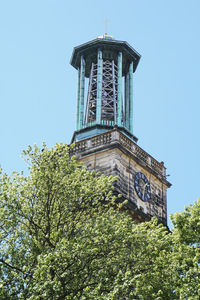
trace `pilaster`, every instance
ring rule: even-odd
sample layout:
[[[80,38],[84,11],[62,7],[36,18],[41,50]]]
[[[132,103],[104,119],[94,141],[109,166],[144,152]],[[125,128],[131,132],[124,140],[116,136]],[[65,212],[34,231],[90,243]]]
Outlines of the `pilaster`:
[[[96,122],[97,124],[101,124],[101,111],[102,93],[102,76],[103,64],[102,55],[102,51],[99,47],[98,51],[97,60],[97,69],[98,67],[97,74],[97,98],[96,103],[97,101],[96,110]]]
[[[85,81],[85,61],[83,55],[81,57],[80,77],[80,125],[79,129],[82,129],[83,128],[84,112],[84,97]]]
[[[118,55],[118,70],[117,93],[117,124],[118,126],[122,126],[122,52],[119,52]]]

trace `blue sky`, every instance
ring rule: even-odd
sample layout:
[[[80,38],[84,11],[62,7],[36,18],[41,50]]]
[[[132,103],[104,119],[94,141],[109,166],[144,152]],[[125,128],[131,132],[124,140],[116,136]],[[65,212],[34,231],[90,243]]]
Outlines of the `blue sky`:
[[[139,138],[138,145],[140,146],[159,161],[164,161],[173,186],[168,190],[168,214],[183,210],[185,205],[192,203],[200,197],[200,161],[199,157],[200,141],[199,125],[200,93],[200,0],[143,0],[105,1],[87,0],[83,1],[51,0],[0,0],[0,103],[1,107],[0,128],[1,132],[0,163],[4,171],[10,174],[14,170],[19,171],[27,168],[20,156],[22,150],[35,143],[40,146],[43,140],[51,147],[57,142],[70,143],[75,126],[77,75],[76,70],[69,64],[73,47],[93,39],[104,33],[104,19],[109,19],[108,32],[117,39],[126,41],[136,49],[142,56],[140,63],[134,77],[134,134]]]

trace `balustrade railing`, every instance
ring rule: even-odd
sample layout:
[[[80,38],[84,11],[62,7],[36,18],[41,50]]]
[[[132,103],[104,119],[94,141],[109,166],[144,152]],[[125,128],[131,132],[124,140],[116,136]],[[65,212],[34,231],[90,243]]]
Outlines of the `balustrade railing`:
[[[114,121],[108,120],[101,120],[100,125],[110,126],[114,126]],[[82,128],[86,128],[94,126],[100,124],[95,121],[97,120],[93,121],[92,121],[84,124]]]
[[[74,153],[78,153],[86,151],[90,149],[90,148],[94,148],[113,143],[117,143],[121,144],[121,145],[144,163],[161,175],[165,177],[165,168],[163,164],[157,161],[141,148],[127,137],[118,131],[114,129],[114,130],[101,134],[98,135],[94,137],[81,141],[75,143],[75,146],[72,151]]]

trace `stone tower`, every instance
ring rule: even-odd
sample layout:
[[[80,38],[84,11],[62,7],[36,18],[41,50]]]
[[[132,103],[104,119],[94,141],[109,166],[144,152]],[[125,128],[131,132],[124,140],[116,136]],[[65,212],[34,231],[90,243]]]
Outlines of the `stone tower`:
[[[77,108],[76,129],[71,140],[75,143],[74,151],[80,160],[86,165],[89,170],[94,170],[99,171],[107,175],[114,175],[119,177],[115,185],[115,192],[122,194],[123,198],[128,200],[128,206],[134,219],[141,221],[149,220],[153,216],[157,217],[160,222],[167,226],[167,188],[172,185],[166,180],[166,169],[163,162],[159,162],[136,144],[138,140],[134,134],[133,127],[133,73],[135,72],[141,56],[126,42],[115,40],[111,37],[105,35],[74,48],[71,60],[71,65],[78,70]],[[85,87],[87,84],[87,96]]]

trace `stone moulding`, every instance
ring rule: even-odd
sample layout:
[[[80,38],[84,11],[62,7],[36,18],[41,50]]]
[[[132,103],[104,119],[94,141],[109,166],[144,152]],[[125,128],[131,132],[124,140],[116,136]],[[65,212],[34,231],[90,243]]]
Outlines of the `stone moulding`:
[[[121,150],[126,154],[130,156],[140,165],[145,168],[152,173],[167,186],[170,187],[171,185],[166,179],[166,169],[163,162],[159,162],[150,155],[117,129],[112,129],[112,130],[84,140],[76,142],[74,148],[72,149],[72,153],[77,155],[78,159],[82,158],[86,156],[90,155],[95,152],[99,152],[110,149],[117,148]]]

